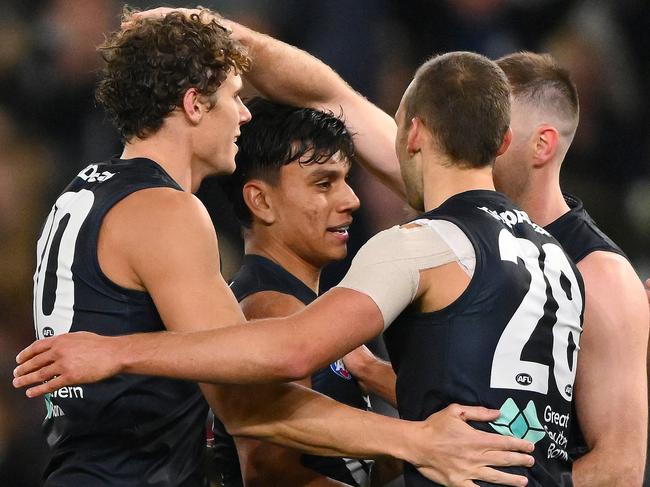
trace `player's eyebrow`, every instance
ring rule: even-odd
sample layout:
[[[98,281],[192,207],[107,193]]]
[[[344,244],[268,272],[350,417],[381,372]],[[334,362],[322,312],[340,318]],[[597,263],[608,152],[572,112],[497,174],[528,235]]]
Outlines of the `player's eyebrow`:
[[[324,178],[335,178],[339,176],[339,171],[334,170],[322,167],[315,170],[310,174],[310,178],[314,180]]]

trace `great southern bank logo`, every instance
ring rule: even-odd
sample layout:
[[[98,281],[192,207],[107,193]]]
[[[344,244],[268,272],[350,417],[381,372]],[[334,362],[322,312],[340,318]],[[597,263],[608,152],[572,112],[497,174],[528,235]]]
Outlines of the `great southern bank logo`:
[[[342,359],[340,359],[330,364],[331,370],[336,374],[346,380],[351,380],[352,376],[348,370],[346,369]]]
[[[536,443],[547,435],[539,420],[534,402],[530,400],[523,411],[519,409],[515,402],[512,398],[508,398],[500,408],[500,417],[493,422],[489,423],[492,428],[501,434],[527,440]]]

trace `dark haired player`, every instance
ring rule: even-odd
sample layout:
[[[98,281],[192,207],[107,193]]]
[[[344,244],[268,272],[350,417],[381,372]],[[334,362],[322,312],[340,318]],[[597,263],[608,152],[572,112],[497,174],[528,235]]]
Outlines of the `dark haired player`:
[[[207,175],[233,172],[239,127],[251,117],[239,98],[240,72],[248,66],[248,57],[204,9],[189,16],[173,13],[153,19],[134,18],[125,29],[110,36],[103,49],[106,65],[97,94],[126,140],[121,158],[90,166],[80,173],[57,201],[44,226],[38,246],[38,265],[35,276],[35,320],[38,337],[75,335],[67,331],[88,330],[108,335],[160,330],[189,331],[241,323],[245,318],[219,272],[219,255],[215,231],[204,207],[191,193]],[[148,376],[121,375],[98,385],[53,387],[47,399],[48,415],[44,426],[54,454],[46,474],[45,485],[198,486],[206,483],[202,470],[204,405],[196,386],[178,381],[161,380]],[[488,463],[526,464],[528,457],[498,450],[526,450],[527,442],[480,434],[465,425],[463,419],[494,419],[494,414],[481,408],[449,408],[423,422],[406,422],[352,409],[292,383],[251,387],[201,384],[202,392],[233,434],[267,439],[317,454],[369,457],[386,454],[418,464],[427,475],[482,471]],[[238,366],[244,372],[256,365],[243,354]],[[457,451],[446,447],[450,438],[467,447]],[[99,360],[106,357],[92,346],[83,349]],[[91,371],[80,363],[72,369]],[[170,366],[174,360],[170,354],[164,358]],[[150,348],[148,352],[164,354],[162,350]]]
[[[494,173],[495,187],[508,195],[560,242],[583,276],[586,290],[584,329],[577,372],[574,403],[578,421],[573,421],[567,449],[573,460],[573,481],[576,486],[642,485],[645,462],[648,400],[646,363],[649,313],[643,286],[622,250],[598,228],[578,199],[560,191],[560,168],[577,128],[579,115],[577,91],[567,71],[561,68],[551,56],[524,52],[503,57],[497,61],[508,77],[513,95],[511,124],[513,140],[508,151],[497,159]]]
[[[247,319],[287,316],[304,308],[318,297],[320,271],[326,264],[344,258],[347,252],[348,228],[359,202],[346,180],[354,154],[352,138],[342,121],[334,116],[312,109],[287,106],[257,98],[247,103],[253,120],[244,126],[238,142],[237,169],[227,181],[226,186],[236,214],[242,225],[246,252],[242,266],[230,286]],[[354,486],[367,485],[373,461],[301,455],[293,450],[239,437],[236,441],[242,464],[241,469],[246,485],[324,485],[333,485],[332,479]],[[298,382],[338,401],[360,409],[367,409],[369,404],[364,385],[369,384],[372,392],[384,395],[389,402],[395,404],[395,376],[390,365],[363,351],[354,351],[367,362],[363,370],[372,372],[358,379],[347,370],[343,359],[331,363]],[[217,456],[225,486],[242,484],[237,453],[222,424],[216,418],[214,431]],[[374,383],[384,386],[372,390]]]

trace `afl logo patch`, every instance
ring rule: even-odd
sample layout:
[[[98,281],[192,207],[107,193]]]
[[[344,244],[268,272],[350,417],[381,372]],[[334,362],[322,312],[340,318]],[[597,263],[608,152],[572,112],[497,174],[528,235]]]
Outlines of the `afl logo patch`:
[[[342,358],[331,364],[330,365],[331,370],[336,374],[346,380],[351,380],[352,377],[349,371],[347,371],[345,367]]]
[[[532,384],[532,376],[526,373],[519,373],[516,377],[515,379],[518,384],[522,385],[527,386]]]

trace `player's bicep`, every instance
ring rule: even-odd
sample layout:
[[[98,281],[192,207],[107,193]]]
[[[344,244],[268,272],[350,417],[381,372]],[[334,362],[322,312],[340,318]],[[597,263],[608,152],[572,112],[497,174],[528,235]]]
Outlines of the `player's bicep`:
[[[401,227],[393,227],[374,236],[357,253],[348,272],[337,287],[352,289],[364,294],[374,301],[381,312],[385,329],[409,305],[426,291],[420,285],[421,271],[442,266],[462,259],[442,236],[435,222],[423,220]]]
[[[620,442],[632,441],[637,435],[639,442],[645,441],[637,433],[641,430],[645,431],[644,419],[647,408],[646,378],[646,346],[648,335],[648,307],[641,284],[630,265],[617,256],[594,253],[577,265],[584,277],[586,294],[583,333],[581,337],[576,378],[576,407],[580,426],[590,447],[596,444],[604,448],[621,448]],[[614,425],[609,419],[615,415],[618,419]],[[603,396],[603,389],[609,392]]]

